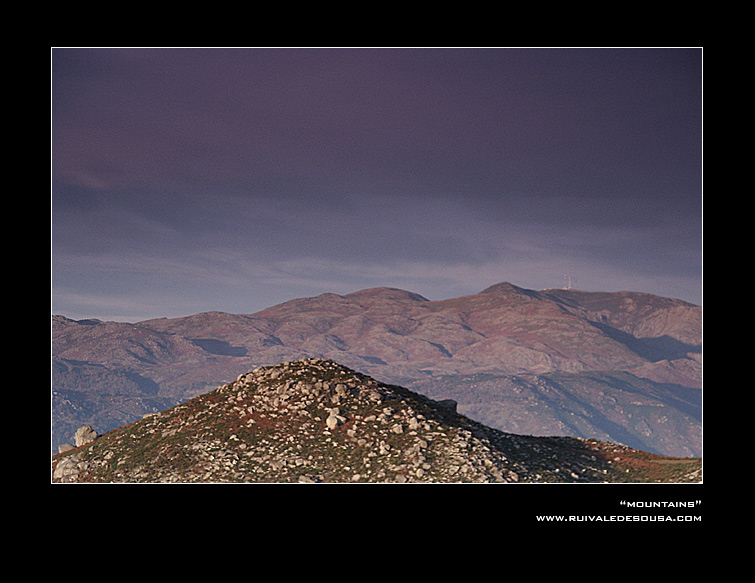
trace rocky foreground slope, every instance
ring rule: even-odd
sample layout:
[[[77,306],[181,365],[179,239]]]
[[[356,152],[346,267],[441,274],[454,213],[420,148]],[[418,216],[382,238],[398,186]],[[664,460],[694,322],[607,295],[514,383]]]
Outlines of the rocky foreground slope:
[[[458,413],[454,401],[436,401],[399,386],[385,384],[329,360],[307,358],[274,366],[260,367],[208,393],[100,436],[78,434],[84,445],[72,446],[52,458],[52,482],[244,482],[347,483],[472,482],[522,483],[544,482],[701,482],[701,458],[667,458],[616,444],[572,437],[535,437],[511,434],[484,426]]]

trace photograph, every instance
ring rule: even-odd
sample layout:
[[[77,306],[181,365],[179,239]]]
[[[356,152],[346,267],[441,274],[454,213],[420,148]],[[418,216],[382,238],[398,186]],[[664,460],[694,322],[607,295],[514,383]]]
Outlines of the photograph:
[[[211,492],[234,497],[272,494],[308,501],[344,496],[415,502],[434,495],[481,515],[506,513],[534,527],[579,527],[596,523],[700,526],[702,513],[703,47],[677,46],[52,46],[50,50],[51,230],[51,483],[63,498],[94,483],[98,492]]]

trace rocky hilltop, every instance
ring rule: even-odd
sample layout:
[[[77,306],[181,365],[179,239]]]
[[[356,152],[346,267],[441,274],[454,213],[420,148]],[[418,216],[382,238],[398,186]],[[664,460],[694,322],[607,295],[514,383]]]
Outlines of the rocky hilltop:
[[[314,297],[295,299],[252,314],[203,313],[179,318],[162,318],[131,324],[91,320],[75,321],[59,316],[52,317],[52,451],[84,423],[106,431],[202,394],[253,368],[309,357],[331,359],[386,383],[401,385],[432,398],[457,400],[459,412],[502,431],[540,436],[555,435],[594,438],[619,443],[650,452],[684,457],[701,455],[701,308],[675,299],[634,292],[603,293],[572,290],[530,290],[504,282],[467,296],[433,302],[413,292],[391,288],[376,288],[343,295],[329,293]]]
[[[702,460],[666,458],[615,444],[589,439],[514,435],[490,428],[457,413],[455,401],[436,401],[399,386],[386,384],[329,360],[307,358],[274,366],[261,367],[186,402],[99,436],[87,427],[76,433],[77,444],[65,447],[52,460],[52,482],[266,482],[329,483],[487,482],[504,483],[568,482],[700,482]]]

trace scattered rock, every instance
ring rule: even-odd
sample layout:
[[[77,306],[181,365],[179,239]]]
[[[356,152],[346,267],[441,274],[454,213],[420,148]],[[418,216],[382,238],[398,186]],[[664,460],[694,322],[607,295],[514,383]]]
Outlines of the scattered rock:
[[[98,436],[97,432],[89,425],[84,425],[79,428],[76,432],[74,436],[75,442],[76,447],[80,447],[96,440]]]
[[[446,399],[444,400],[436,401],[438,405],[445,409],[453,412],[457,412],[457,405],[458,405],[456,401],[452,399]]]
[[[64,447],[52,460],[52,478],[58,482],[284,482],[307,483],[334,482],[605,482],[616,474],[614,457],[624,459],[632,454],[630,448],[575,438],[549,438],[513,435],[492,429],[455,412],[455,400],[437,402],[401,387],[383,384],[329,360],[307,359],[270,367],[260,367],[215,390],[99,437],[91,426],[82,426],[75,434],[76,447],[99,440],[96,448]],[[699,476],[694,467],[686,474]],[[338,406],[333,406],[332,398],[339,398]]]
[[[59,480],[65,480],[78,475],[80,471],[78,465],[80,458],[75,455],[72,455],[61,460],[54,469],[52,477]]]
[[[340,415],[340,408],[336,407],[329,409],[329,415],[326,420],[326,424],[330,430],[334,429],[338,426],[346,422],[346,418]]]

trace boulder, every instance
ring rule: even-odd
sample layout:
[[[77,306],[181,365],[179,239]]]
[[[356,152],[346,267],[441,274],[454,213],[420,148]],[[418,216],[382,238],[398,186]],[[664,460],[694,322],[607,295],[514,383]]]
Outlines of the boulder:
[[[74,436],[76,448],[95,441],[99,436],[95,430],[89,425],[84,425],[77,430]]]
[[[56,466],[53,472],[53,479],[64,479],[78,476],[80,471],[79,464],[80,459],[79,454],[75,454],[61,460]]]
[[[339,425],[339,421],[336,415],[330,415],[326,420],[326,424],[329,429],[334,429]]]
[[[444,408],[453,412],[457,412],[457,402],[452,399],[447,399],[443,400],[437,401],[437,404]]]
[[[339,425],[346,422],[346,418],[340,415],[340,411],[338,407],[334,407],[336,408],[329,409],[329,415],[326,420],[326,424],[329,429],[335,429]]]

